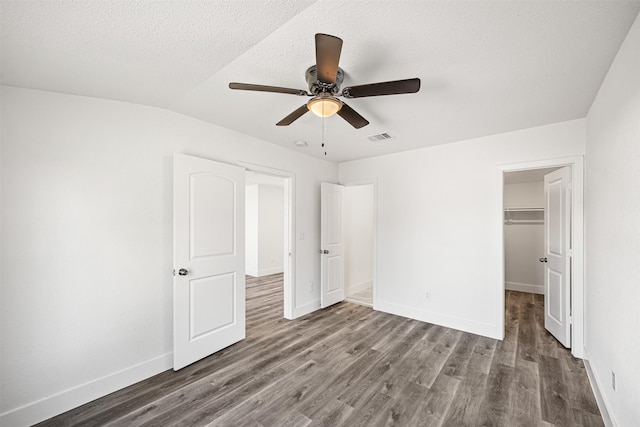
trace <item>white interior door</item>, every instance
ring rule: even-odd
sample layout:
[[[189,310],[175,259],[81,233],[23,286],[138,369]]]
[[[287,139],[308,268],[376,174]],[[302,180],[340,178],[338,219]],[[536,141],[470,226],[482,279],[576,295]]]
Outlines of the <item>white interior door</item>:
[[[544,257],[540,259],[544,263],[545,309],[545,328],[561,343],[569,349],[571,341],[571,267],[570,247],[571,229],[571,168],[565,167],[544,176],[545,202],[544,245]]]
[[[244,212],[245,169],[187,155],[174,154],[173,212],[174,218],[174,371],[179,369],[243,339],[245,335]]]
[[[341,301],[345,299],[344,280],[344,256],[343,219],[342,215],[343,203],[343,186],[327,183],[321,183],[321,299],[321,307],[324,308]]]

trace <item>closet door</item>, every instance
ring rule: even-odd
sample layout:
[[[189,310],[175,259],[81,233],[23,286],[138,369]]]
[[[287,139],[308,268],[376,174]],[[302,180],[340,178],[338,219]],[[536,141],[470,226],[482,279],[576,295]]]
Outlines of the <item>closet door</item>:
[[[571,250],[570,246],[571,228],[571,168],[565,167],[544,176],[545,202],[546,218],[544,228],[544,257],[540,259],[544,264],[545,306],[545,328],[561,343],[569,349],[571,341],[571,307],[570,303],[571,285]]]

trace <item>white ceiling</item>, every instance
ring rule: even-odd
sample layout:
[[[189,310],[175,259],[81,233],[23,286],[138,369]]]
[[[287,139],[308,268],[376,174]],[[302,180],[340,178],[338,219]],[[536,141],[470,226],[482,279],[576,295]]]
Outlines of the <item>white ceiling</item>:
[[[560,168],[558,167],[553,167],[551,168],[546,168],[526,170],[521,171],[507,172],[504,173],[504,185],[515,184],[527,183],[540,182],[544,182],[544,176]]]
[[[295,1],[291,0],[201,1],[2,1],[2,84],[127,101],[166,108],[327,160],[344,161],[467,139],[584,117],[617,51],[640,8],[639,1]],[[323,120],[308,113],[288,127],[275,127],[275,123],[303,104],[307,99],[291,95],[229,90],[227,84],[232,81],[307,89],[303,72],[315,62],[313,39],[317,31],[339,36],[344,42],[340,64],[346,74],[343,86],[417,77],[423,82],[418,94],[352,99],[347,103],[372,123],[357,131],[337,116]],[[367,137],[385,131],[395,138],[373,143]],[[302,149],[293,144],[300,139],[310,144]],[[324,134],[327,156],[320,147]]]

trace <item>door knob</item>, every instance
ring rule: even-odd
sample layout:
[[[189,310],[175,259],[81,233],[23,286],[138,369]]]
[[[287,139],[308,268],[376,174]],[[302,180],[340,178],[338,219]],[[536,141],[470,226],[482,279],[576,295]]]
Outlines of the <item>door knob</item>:
[[[547,258],[545,257],[543,258],[539,258],[539,261],[542,262],[546,263],[547,262]]]
[[[178,270],[178,274],[181,276],[186,276],[188,274],[188,270],[183,268],[182,268]]]
[[[329,254],[329,251],[327,250],[322,250],[321,248],[320,253],[321,254]]]

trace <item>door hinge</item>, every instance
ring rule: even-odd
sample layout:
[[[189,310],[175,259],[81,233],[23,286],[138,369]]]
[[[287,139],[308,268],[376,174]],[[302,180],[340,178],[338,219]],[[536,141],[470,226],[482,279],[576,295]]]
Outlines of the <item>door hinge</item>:
[[[572,316],[569,316],[568,319],[569,324],[571,325],[573,324],[572,320]]]
[[[572,249],[567,249],[567,253],[568,257],[572,257],[573,253],[572,255]]]

